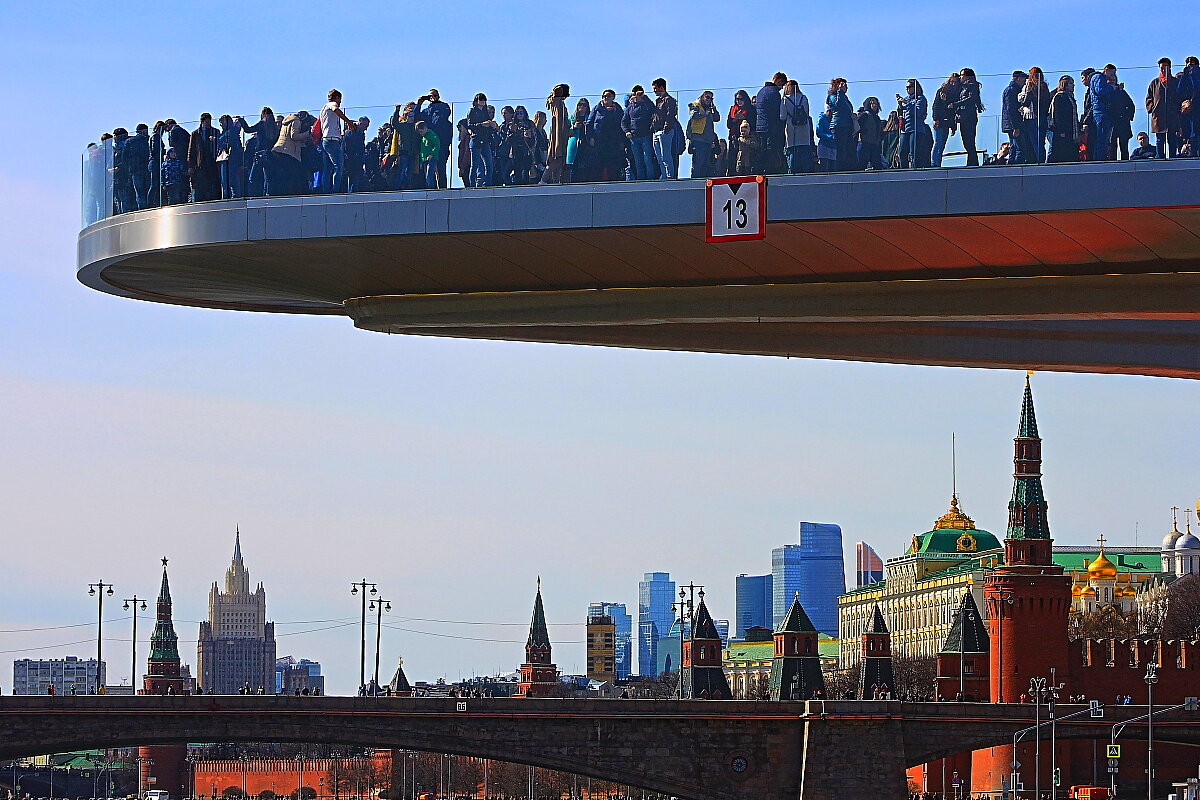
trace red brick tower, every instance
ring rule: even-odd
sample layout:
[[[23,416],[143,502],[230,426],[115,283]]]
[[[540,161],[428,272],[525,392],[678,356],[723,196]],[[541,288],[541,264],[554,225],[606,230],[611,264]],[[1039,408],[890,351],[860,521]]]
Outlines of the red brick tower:
[[[530,630],[525,649],[526,653],[526,661],[520,666],[521,678],[516,697],[538,697],[555,696],[558,692],[558,671],[551,659],[551,648],[543,606],[539,576]]]
[[[167,558],[162,558],[163,574],[157,605],[157,618],[151,641],[151,650],[148,661],[148,671],[144,678],[143,694],[163,695],[184,693],[188,682],[181,675],[181,670],[177,636],[173,626],[172,604],[167,573]],[[172,800],[179,800],[188,795],[185,768],[186,744],[174,745],[158,745],[139,748],[140,787],[143,792],[151,789],[168,791]]]
[[[1030,385],[1027,376],[1014,455],[1014,490],[1009,506],[1009,523],[1005,544],[1005,564],[989,573],[985,586],[985,600],[989,615],[991,695],[992,702],[1018,702],[1034,677],[1050,677],[1054,668],[1059,678],[1066,678],[1071,664],[1068,657],[1068,621],[1071,599],[1071,584],[1062,567],[1054,563],[1041,477],[1041,448]],[[1011,745],[977,752],[972,771],[974,791],[998,791],[1011,769]],[[1076,689],[1068,684],[1063,691],[1069,695]],[[1032,759],[1018,757],[1028,767]]]

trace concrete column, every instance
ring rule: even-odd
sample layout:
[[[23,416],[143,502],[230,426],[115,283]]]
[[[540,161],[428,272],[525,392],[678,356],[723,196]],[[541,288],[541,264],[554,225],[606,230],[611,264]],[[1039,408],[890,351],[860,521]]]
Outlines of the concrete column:
[[[834,724],[819,717],[805,721],[801,774],[800,797],[804,800],[842,800],[846,798],[870,798],[874,800],[907,800],[909,796],[907,783],[903,725],[897,720],[875,719],[856,722],[839,718]]]

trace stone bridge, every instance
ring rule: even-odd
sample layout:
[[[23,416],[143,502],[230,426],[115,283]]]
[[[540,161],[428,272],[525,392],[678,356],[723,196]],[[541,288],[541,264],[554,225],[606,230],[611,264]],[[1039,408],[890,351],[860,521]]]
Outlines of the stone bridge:
[[[0,697],[0,759],[91,748],[195,742],[311,742],[441,752],[513,762],[614,781],[691,800],[828,800],[855,797],[901,800],[907,796],[904,768],[960,752],[1008,743],[1014,731],[1032,723],[1034,709],[1027,705],[829,701],[792,702],[657,700],[493,699],[193,696]],[[1144,706],[1108,708],[1105,719],[1060,724],[1060,738],[1107,738],[1112,723],[1144,713]],[[1178,713],[1155,723],[1156,740],[1200,746],[1200,720]],[[1123,739],[1144,735],[1144,728],[1130,726]]]

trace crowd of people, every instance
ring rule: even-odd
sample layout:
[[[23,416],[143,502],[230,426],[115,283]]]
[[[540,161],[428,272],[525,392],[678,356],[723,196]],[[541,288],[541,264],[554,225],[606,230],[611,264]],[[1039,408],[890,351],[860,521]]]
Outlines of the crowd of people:
[[[560,83],[532,116],[524,105],[496,107],[478,93],[465,116],[455,121],[452,107],[434,90],[399,106],[371,137],[368,117],[351,118],[343,109],[341,92],[334,88],[316,116],[304,110],[282,116],[265,106],[253,124],[240,116],[202,114],[198,128],[190,132],[173,119],[116,130],[89,147],[89,157],[101,159],[110,146],[114,213],[194,201],[305,194],[448,188],[448,166],[453,149],[458,174],[465,188],[678,178],[681,155],[690,154],[690,178],[940,167],[952,136],[959,136],[968,167],[983,164],[1029,164],[1200,156],[1200,62],[1192,55],[1177,74],[1165,57],[1144,95],[1150,131],[1137,133],[1138,148],[1129,152],[1137,106],[1112,64],[1080,73],[1081,97],[1073,75],[1062,75],[1053,87],[1040,67],[1014,71],[1000,98],[1000,129],[1008,138],[993,155],[979,149],[976,141],[984,87],[970,67],[952,74],[928,97],[918,79],[908,79],[889,114],[878,97],[867,97],[855,111],[846,78],[833,78],[822,98],[809,99],[798,83],[779,71],[754,95],[738,89],[727,113],[721,114],[711,91],[704,91],[683,110],[662,77],[651,82],[651,93],[635,84],[619,103],[616,90],[606,89],[594,106],[584,97],[569,106],[570,86]]]

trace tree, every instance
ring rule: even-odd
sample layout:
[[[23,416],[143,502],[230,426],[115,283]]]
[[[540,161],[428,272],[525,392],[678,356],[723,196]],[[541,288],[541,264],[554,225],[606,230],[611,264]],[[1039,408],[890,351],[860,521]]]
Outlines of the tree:
[[[739,699],[752,700],[768,700],[770,696],[770,675],[764,674],[753,675],[748,678],[745,696]]]
[[[937,656],[922,656],[892,655],[893,670],[897,686],[891,687],[893,698],[903,697],[932,698],[936,696]]]
[[[238,800],[244,796],[241,788],[236,786],[229,786],[221,791],[221,796],[230,800]]]
[[[276,793],[270,790],[265,790],[257,794],[258,800],[276,800],[277,796]]]
[[[857,698],[857,694],[859,679],[859,670],[854,668],[848,669],[828,668],[822,671],[826,689],[826,699],[844,699],[849,691],[851,697]]]
[[[1072,613],[1069,625],[1069,638],[1074,639],[1086,638],[1097,639],[1128,638],[1137,634],[1138,630],[1136,615],[1131,614],[1127,619],[1115,606],[1107,606],[1086,614]]]

